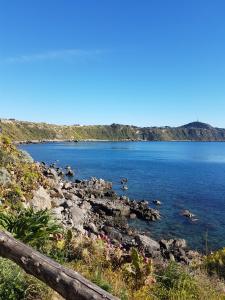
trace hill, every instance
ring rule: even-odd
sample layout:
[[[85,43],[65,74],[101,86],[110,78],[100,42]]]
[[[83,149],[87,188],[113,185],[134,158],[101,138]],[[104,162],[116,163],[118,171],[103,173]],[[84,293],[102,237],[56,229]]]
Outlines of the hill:
[[[43,123],[39,123],[20,121],[9,119],[0,119],[0,126],[5,134],[15,141],[44,140],[87,140],[91,139],[102,140],[136,140],[159,141],[172,141],[176,140],[181,141],[225,141],[225,129],[217,128],[205,123],[199,122],[193,122],[177,127],[171,127],[167,126],[163,127],[140,127],[128,125],[115,124],[107,125],[91,125],[87,126],[77,125],[58,125]]]

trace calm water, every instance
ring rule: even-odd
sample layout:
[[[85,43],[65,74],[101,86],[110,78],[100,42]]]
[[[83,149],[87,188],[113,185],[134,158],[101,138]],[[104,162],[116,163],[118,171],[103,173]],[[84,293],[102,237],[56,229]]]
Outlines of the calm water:
[[[89,178],[93,176],[100,177],[112,181],[118,193],[127,195],[131,198],[150,201],[159,198],[162,203],[160,209],[163,220],[152,223],[138,222],[137,226],[141,226],[145,230],[149,230],[155,238],[181,237],[186,238],[190,247],[205,250],[205,238],[208,234],[208,245],[211,250],[225,245],[225,143],[177,142],[81,142],[79,143],[55,143],[32,145],[22,145],[21,148],[29,152],[35,160],[51,163],[57,160],[59,166],[71,165],[76,172],[76,178]],[[179,215],[182,209],[190,209],[199,219],[195,224]],[[129,190],[125,193],[120,190],[120,177],[127,177],[129,181]]]

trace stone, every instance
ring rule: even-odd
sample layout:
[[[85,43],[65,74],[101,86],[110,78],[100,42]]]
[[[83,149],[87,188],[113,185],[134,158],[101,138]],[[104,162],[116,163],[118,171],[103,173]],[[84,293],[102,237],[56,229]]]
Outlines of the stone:
[[[184,216],[191,219],[192,218],[196,216],[188,210],[184,210],[183,212],[182,210],[182,214],[181,212],[182,216]]]
[[[171,253],[169,253],[169,260],[171,261],[175,261],[175,258],[173,254]]]
[[[178,248],[186,248],[187,246],[186,240],[184,239],[178,239],[174,240],[174,246]]]
[[[137,217],[135,213],[131,213],[129,217],[131,218],[129,219],[135,219]]]
[[[63,189],[68,190],[72,188],[73,187],[71,182],[65,182],[63,186]]]
[[[74,225],[74,228],[78,230],[79,231],[84,232],[84,228],[83,227],[85,219],[85,215],[84,210],[77,206],[76,206],[72,208],[71,211],[72,220]]]
[[[158,254],[160,250],[160,246],[158,242],[145,235],[142,235],[140,234],[136,236],[136,240],[139,246],[144,250],[146,254],[148,254],[153,257],[157,255]]]
[[[74,176],[74,172],[73,171],[69,169],[66,173],[65,175],[69,177],[73,177]]]
[[[64,208],[60,206],[55,208],[54,208],[51,210],[53,215],[54,215],[57,220],[61,220],[63,216],[62,217],[62,213],[64,209]]]
[[[103,229],[106,234],[111,240],[122,241],[122,234],[118,231],[120,230],[118,230],[113,227],[108,226],[104,226]]]
[[[51,197],[56,198],[64,198],[64,195],[60,187],[57,187],[52,190],[50,192]]]
[[[158,206],[161,205],[161,201],[157,200],[153,200],[153,203]]]
[[[65,199],[63,198],[52,198],[51,200],[51,204],[53,208],[55,207],[62,206],[65,201]]]
[[[173,239],[167,240],[162,239],[162,240],[159,241],[160,247],[164,249],[169,250],[174,241]]]
[[[88,227],[88,230],[89,228],[91,232],[95,234],[98,234],[98,232],[97,228],[95,224],[91,222],[92,223],[89,223],[87,227]]]
[[[41,186],[39,189],[33,192],[33,197],[30,201],[30,206],[33,207],[34,210],[37,211],[44,209],[51,209],[51,202],[52,200],[47,190],[45,189]]]
[[[0,185],[5,186],[9,185],[11,182],[11,176],[7,170],[3,167],[1,168],[0,169]]]
[[[64,203],[66,203],[66,205],[68,208],[73,207],[74,204],[73,203],[71,200],[68,200]]]

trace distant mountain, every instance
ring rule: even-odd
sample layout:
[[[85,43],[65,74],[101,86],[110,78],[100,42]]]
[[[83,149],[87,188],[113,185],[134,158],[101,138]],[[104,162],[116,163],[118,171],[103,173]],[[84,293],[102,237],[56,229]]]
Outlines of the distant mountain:
[[[38,140],[86,140],[90,139],[103,140],[136,140],[159,141],[171,141],[175,140],[180,141],[225,141],[225,129],[217,128],[205,123],[199,122],[193,122],[177,127],[171,127],[167,126],[163,127],[141,127],[117,124],[107,125],[96,125],[84,126],[77,124],[76,125],[64,126],[43,123],[39,123],[19,121],[12,119],[0,119],[0,126],[3,132],[16,141]]]
[[[206,123],[201,123],[203,122],[195,121],[197,122],[192,122],[179,127],[180,128],[185,128],[190,129],[188,128],[197,129],[209,129],[209,130],[213,128],[212,126]]]

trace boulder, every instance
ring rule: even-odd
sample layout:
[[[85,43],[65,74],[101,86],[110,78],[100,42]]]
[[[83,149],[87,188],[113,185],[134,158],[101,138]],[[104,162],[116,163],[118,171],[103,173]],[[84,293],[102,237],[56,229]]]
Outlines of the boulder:
[[[65,182],[63,186],[63,189],[68,190],[72,188],[73,187],[71,182]]]
[[[44,209],[51,209],[51,202],[52,200],[47,190],[45,189],[41,186],[38,190],[34,191],[32,200],[30,202],[31,207],[33,207],[35,211],[41,210]]]
[[[97,234],[98,234],[98,232],[97,228],[94,223],[90,222],[92,223],[90,223],[87,225],[87,229],[89,229],[92,233]]]
[[[66,173],[65,175],[69,177],[73,177],[74,176],[74,172],[73,171],[69,169]]]
[[[153,200],[153,203],[158,206],[161,205],[161,201],[157,200]]]
[[[52,209],[52,213],[55,217],[57,220],[62,220],[63,216],[62,217],[62,213],[64,209],[62,206],[60,206]]]
[[[115,240],[121,242],[122,240],[122,234],[118,231],[120,230],[118,230],[113,227],[108,226],[104,226],[104,228],[103,229],[106,234],[111,240]]]
[[[186,248],[187,246],[186,240],[184,239],[178,239],[174,240],[174,246],[178,248]]]
[[[76,229],[79,231],[84,233],[84,229],[83,227],[85,219],[86,214],[85,214],[84,210],[77,206],[76,206],[71,209],[71,215],[74,227]]]
[[[1,168],[0,169],[0,185],[5,186],[11,183],[11,176],[7,170],[3,167]]]
[[[138,244],[138,246],[142,249],[143,249],[146,254],[151,256],[154,257],[158,255],[160,251],[160,246],[158,242],[145,235],[142,235],[140,234],[136,236],[136,240]]]

